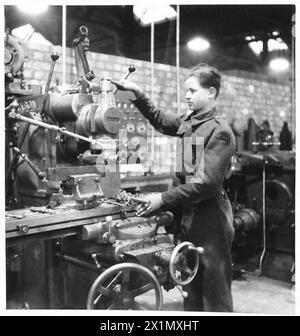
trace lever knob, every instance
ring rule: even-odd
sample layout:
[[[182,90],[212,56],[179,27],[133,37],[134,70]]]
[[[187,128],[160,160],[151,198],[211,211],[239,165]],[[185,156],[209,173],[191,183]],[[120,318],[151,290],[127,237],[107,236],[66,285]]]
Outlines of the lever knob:
[[[188,293],[187,292],[182,290],[179,286],[176,286],[176,287],[179,291],[183,298],[186,299],[188,297]]]
[[[188,250],[192,250],[198,252],[196,253],[203,254],[204,253],[204,249],[202,247],[198,247],[188,246]]]
[[[135,71],[137,69],[132,65],[130,65],[128,69],[128,70],[130,73]]]
[[[52,52],[51,57],[52,61],[55,61],[53,62],[57,61],[58,58],[59,60],[59,56],[56,52]]]

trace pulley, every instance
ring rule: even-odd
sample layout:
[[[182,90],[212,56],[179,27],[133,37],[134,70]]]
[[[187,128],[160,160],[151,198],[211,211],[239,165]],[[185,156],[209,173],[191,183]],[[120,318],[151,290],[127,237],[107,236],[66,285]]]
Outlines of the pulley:
[[[24,63],[25,58],[24,55],[22,48],[18,41],[15,39],[10,35],[6,35],[4,38],[4,48],[5,52],[4,57],[5,70],[5,74],[11,73],[14,74],[18,72],[22,67]]]
[[[235,230],[238,230],[246,232],[257,228],[260,220],[260,217],[253,209],[245,208],[241,210],[239,210],[236,214],[235,212],[233,223]]]
[[[275,225],[282,223],[288,216],[293,205],[293,195],[291,190],[286,183],[283,182],[276,179],[272,180],[267,180],[266,183],[266,221]],[[262,212],[262,207],[263,193],[262,182],[254,184],[248,187],[247,194],[248,202],[249,206],[257,211],[261,214]]]

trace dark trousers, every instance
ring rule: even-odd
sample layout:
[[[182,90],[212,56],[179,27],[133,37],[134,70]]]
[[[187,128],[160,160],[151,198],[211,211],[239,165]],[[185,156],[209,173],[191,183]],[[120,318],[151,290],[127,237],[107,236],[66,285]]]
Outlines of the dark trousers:
[[[188,296],[184,301],[184,309],[190,311],[225,312],[233,312],[233,307],[231,290],[232,274],[232,270],[231,247],[234,235],[234,230],[232,224],[232,217],[231,206],[226,195],[217,195],[216,199],[201,204],[198,209],[187,211],[182,215],[182,222],[181,241],[191,241],[195,246],[200,246],[204,248],[204,254],[200,256],[200,264],[197,274],[191,283],[183,289],[188,292]]]
[[[183,288],[188,293],[188,297],[184,301],[184,311],[196,311],[219,312],[232,312],[233,308],[231,292],[231,267],[221,270],[205,268],[201,262],[197,274],[191,283]]]

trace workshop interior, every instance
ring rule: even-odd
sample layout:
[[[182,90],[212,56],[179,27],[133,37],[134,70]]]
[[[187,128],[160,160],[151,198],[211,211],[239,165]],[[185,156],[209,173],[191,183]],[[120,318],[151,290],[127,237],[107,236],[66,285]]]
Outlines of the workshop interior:
[[[5,226],[6,248],[6,309],[80,309],[163,310],[165,293],[175,290],[184,298],[184,286],[193,281],[201,261],[202,247],[178,239],[177,209],[162,209],[147,217],[136,217],[136,210],[146,194],[167,191],[178,183],[174,170],[177,139],[159,134],[133,104],[128,93],[118,90],[110,80],[128,79],[139,84],[158,108],[179,114],[187,109],[183,81],[186,71],[199,63],[213,64],[221,71],[222,81],[218,107],[235,134],[236,150],[224,186],[232,205],[235,236],[232,248],[233,268],[233,283],[247,278],[248,274],[282,282],[294,288],[295,282],[295,5],[163,5],[144,5],[137,1],[136,5],[60,6],[4,6],[5,26],[4,38],[5,84]]]

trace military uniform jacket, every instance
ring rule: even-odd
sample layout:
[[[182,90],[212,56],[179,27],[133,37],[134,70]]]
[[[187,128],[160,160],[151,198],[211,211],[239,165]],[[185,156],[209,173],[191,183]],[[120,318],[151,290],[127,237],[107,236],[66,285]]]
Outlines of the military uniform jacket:
[[[177,206],[178,205],[192,206],[216,197],[217,193],[222,190],[222,184],[226,173],[230,165],[231,160],[235,147],[235,143],[234,136],[230,128],[217,111],[216,108],[204,113],[179,116],[172,113],[164,112],[156,108],[144,95],[134,102],[142,113],[158,131],[167,135],[180,137],[181,141],[178,142],[177,163],[176,171],[183,174],[188,177],[192,176],[196,178],[188,178],[190,183],[183,184],[173,189],[162,194],[163,201],[165,205]]]
[[[182,165],[182,171],[186,178],[186,182],[172,189],[162,193],[162,198],[164,205],[174,207],[183,206],[183,211],[181,223],[182,239],[203,247],[205,251],[202,260],[205,269],[203,282],[204,300],[204,310],[211,311],[232,311],[232,302],[230,289],[231,283],[231,246],[234,234],[232,212],[231,205],[222,186],[225,176],[235,149],[235,142],[233,132],[215,108],[209,111],[197,114],[193,113],[188,116],[181,116],[156,109],[148,98],[142,96],[133,102],[141,112],[157,130],[164,134],[179,137],[179,144],[177,154],[177,159]],[[184,146],[185,140],[192,145]],[[182,148],[187,151],[190,153],[182,153]]]

